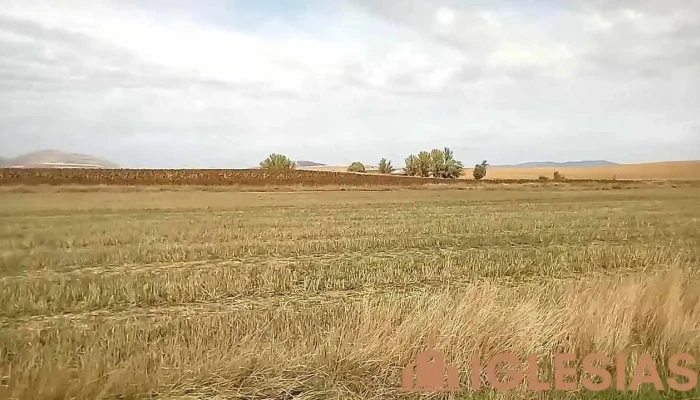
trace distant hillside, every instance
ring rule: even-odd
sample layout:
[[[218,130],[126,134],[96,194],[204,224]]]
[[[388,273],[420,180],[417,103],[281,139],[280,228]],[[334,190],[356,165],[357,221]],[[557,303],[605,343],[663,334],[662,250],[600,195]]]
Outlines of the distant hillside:
[[[537,168],[560,167],[597,167],[614,166],[619,164],[605,160],[586,160],[582,161],[578,161],[556,162],[549,161],[541,162],[528,162],[512,165],[500,165],[497,167],[522,168]]]
[[[92,156],[83,154],[62,152],[57,150],[41,150],[18,156],[14,158],[1,161],[2,165],[7,167],[26,168],[59,168],[63,167],[80,168],[119,168],[115,163]]]
[[[304,160],[299,160],[301,161],[296,161],[296,165],[300,167],[308,167],[321,166],[325,166],[325,164],[315,162]]]

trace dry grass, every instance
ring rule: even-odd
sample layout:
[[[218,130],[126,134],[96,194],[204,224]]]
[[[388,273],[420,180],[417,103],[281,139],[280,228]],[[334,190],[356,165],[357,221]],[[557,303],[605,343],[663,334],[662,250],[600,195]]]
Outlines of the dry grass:
[[[596,190],[594,186],[562,191],[552,187],[482,190],[418,190],[270,193],[157,189],[72,191],[0,192],[0,398],[170,398],[323,399],[412,398],[398,392],[402,367],[413,359],[430,333],[434,333],[450,364],[461,367],[463,384],[468,387],[466,369],[472,353],[485,357],[505,351],[550,356],[556,351],[648,354],[661,361],[676,352],[692,352],[700,361],[700,216],[698,187],[650,186],[623,190]],[[522,389],[511,393],[484,391],[475,395],[485,398],[581,398],[591,393],[526,394]]]
[[[552,179],[554,172],[558,171],[568,179],[611,179],[615,177],[619,179],[648,180],[700,180],[700,161],[688,161],[684,162],[665,162],[596,167],[541,168],[488,168],[488,179],[537,179],[542,175]]]
[[[666,162],[618,165],[617,166],[595,167],[542,168],[524,168],[488,167],[487,179],[538,179],[540,175],[552,179],[554,171],[558,171],[567,178],[572,179],[613,179],[613,177],[620,179],[643,180],[700,180],[700,161],[681,161],[677,162]],[[324,166],[320,167],[305,167],[299,168],[304,170],[315,171],[344,172],[348,167],[338,166]],[[467,165],[464,179],[472,179],[471,172],[472,166]]]

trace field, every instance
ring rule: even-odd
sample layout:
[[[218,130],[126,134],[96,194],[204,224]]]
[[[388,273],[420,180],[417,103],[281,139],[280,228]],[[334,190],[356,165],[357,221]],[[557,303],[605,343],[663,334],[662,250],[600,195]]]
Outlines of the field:
[[[466,169],[461,180],[411,177],[379,174],[377,170],[368,169],[368,173],[348,173],[345,167],[322,166],[300,168],[294,171],[278,172],[256,169],[91,169],[69,168],[0,168],[0,185],[31,185],[79,185],[174,186],[235,186],[241,189],[299,186],[336,189],[340,187],[371,187],[386,186],[419,187],[429,185],[468,185],[476,183],[473,179],[470,169]],[[675,162],[621,165],[609,167],[578,167],[557,169],[571,184],[592,182],[651,181],[700,181],[700,161]],[[519,183],[537,181],[543,176],[552,180],[555,168],[518,168],[490,167],[485,180],[479,183],[486,184]]]
[[[650,180],[700,180],[700,161],[688,161],[684,162],[664,162],[640,164],[631,164],[602,167],[576,167],[554,168],[489,168],[489,179],[536,179],[541,175],[552,178],[554,171],[558,171],[567,178],[572,179],[611,179],[615,177],[619,179]]]
[[[554,171],[558,171],[568,179],[583,179],[606,180],[615,179],[646,180],[700,180],[700,161],[680,161],[676,162],[666,162],[635,164],[626,164],[613,166],[595,167],[536,168],[488,167],[487,179],[538,179],[540,175],[552,179]],[[348,166],[324,166],[320,167],[306,167],[302,169],[313,171],[332,171],[341,172],[346,170]],[[472,179],[471,170],[472,166],[466,165],[466,173],[463,177],[467,179]],[[402,166],[397,164],[397,168]]]
[[[432,333],[449,364],[461,368],[460,383],[469,389],[466,366],[474,353],[485,359],[501,352],[547,357],[560,350],[578,354],[628,352],[631,360],[646,352],[662,363],[671,353],[690,352],[700,361],[700,188],[693,184],[637,185],[608,190],[594,184],[557,186],[497,185],[436,190],[249,192],[187,188],[89,188],[63,191],[53,188],[9,189],[0,190],[0,399],[176,398],[181,399],[359,399],[424,398],[399,392],[402,368],[414,359]],[[522,387],[513,392],[483,391],[454,394],[453,398],[593,398],[591,392],[530,393]],[[595,398],[618,398],[618,392],[605,392]],[[650,392],[643,398],[661,398]],[[543,377],[552,372],[544,365]]]
[[[337,172],[297,170],[275,172],[257,169],[95,169],[62,168],[58,169],[47,168],[43,169],[23,169],[5,168],[0,170],[0,185],[81,185],[126,185],[149,186],[160,185],[261,187],[298,185],[324,187],[337,185],[342,186],[378,186],[382,185],[401,186],[419,186],[434,183],[450,183],[440,179]]]

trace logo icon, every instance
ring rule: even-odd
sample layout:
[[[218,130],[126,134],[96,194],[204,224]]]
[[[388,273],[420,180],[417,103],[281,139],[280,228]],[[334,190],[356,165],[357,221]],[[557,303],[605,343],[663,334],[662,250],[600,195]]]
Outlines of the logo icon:
[[[414,365],[410,364],[404,367],[402,377],[402,391],[415,392],[453,392],[459,390],[458,372],[456,368],[451,366],[446,366],[444,354],[434,349],[436,338],[431,334],[427,344],[427,349],[419,354]]]

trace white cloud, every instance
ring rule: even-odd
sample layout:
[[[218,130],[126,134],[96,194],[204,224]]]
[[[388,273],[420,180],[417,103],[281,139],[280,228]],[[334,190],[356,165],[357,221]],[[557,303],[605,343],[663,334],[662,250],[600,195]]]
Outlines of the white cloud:
[[[420,149],[449,146],[468,164],[486,158],[493,163],[511,163],[533,159],[610,158],[619,161],[644,161],[659,157],[698,158],[700,87],[696,72],[700,55],[700,6],[690,2],[621,2],[613,8],[604,2],[542,4],[530,9],[516,1],[500,6],[471,7],[447,0],[442,4],[419,0],[357,0],[296,10],[294,16],[281,8],[251,12],[243,2],[189,2],[43,1],[6,1],[0,11],[0,139],[8,155],[47,146],[86,152],[142,167],[157,161],[160,166],[251,166],[269,152],[290,152],[293,157],[331,162],[374,161],[384,155],[397,161]],[[640,150],[633,154],[626,150],[633,144]]]
[[[454,23],[455,19],[455,13],[451,8],[447,7],[439,7],[436,12],[435,17],[436,22],[441,25],[450,26]]]

